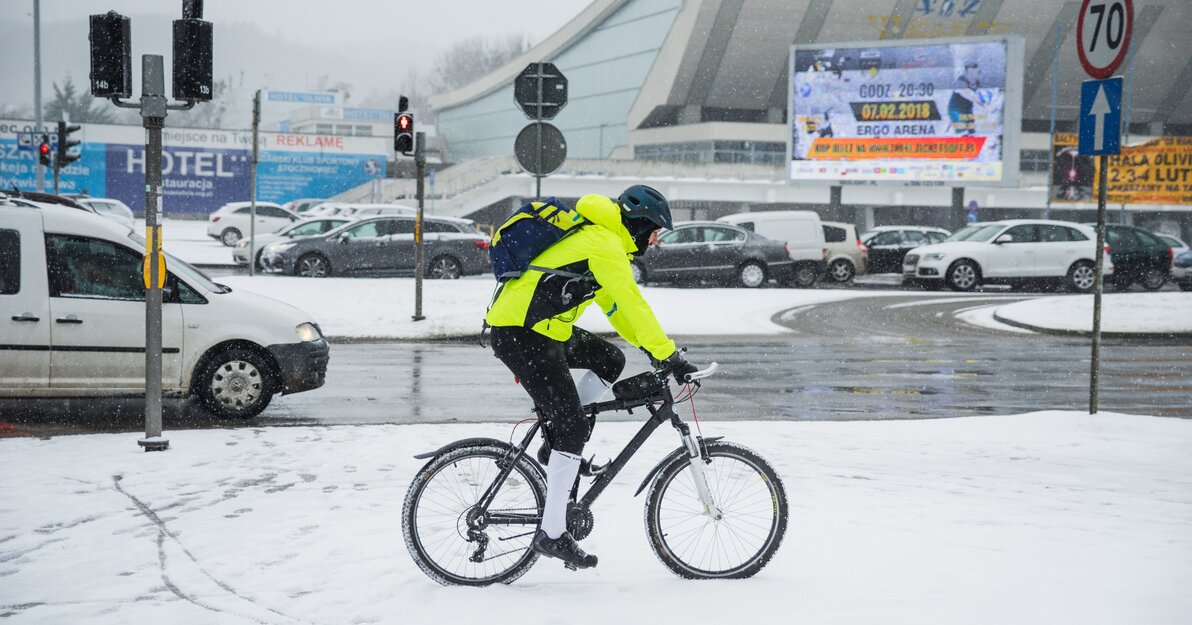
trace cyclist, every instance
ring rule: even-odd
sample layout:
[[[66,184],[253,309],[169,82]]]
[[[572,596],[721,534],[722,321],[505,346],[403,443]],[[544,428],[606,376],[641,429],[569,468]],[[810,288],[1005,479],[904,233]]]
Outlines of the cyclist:
[[[583,552],[566,528],[567,505],[581,465],[581,453],[591,431],[581,406],[600,400],[625,367],[625,356],[618,347],[572,324],[594,299],[619,335],[657,361],[665,361],[678,381],[698,369],[688,363],[664,332],[633,279],[629,256],[643,254],[660,229],[673,227],[669,207],[665,196],[649,186],[635,185],[625,190],[616,201],[601,195],[587,195],[577,200],[576,211],[588,222],[535,257],[531,265],[561,273],[531,269],[504,285],[486,315],[494,353],[515,375],[545,420],[551,449],[547,466],[547,493],[541,524],[531,543],[534,552],[563,560],[571,568],[590,568],[597,564],[597,556]],[[572,368],[585,370],[576,382],[568,371]]]

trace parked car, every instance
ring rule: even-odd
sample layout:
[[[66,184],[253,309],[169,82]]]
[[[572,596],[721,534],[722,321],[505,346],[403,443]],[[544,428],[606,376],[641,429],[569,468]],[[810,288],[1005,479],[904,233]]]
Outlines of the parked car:
[[[273,243],[265,247],[261,257],[261,264],[265,272],[314,277],[359,273],[412,273],[415,269],[414,216],[383,216],[366,218],[343,225],[322,235]],[[471,220],[442,217],[424,218],[424,253],[426,260],[426,277],[448,279],[483,273],[489,268],[488,238],[477,231]]]
[[[392,204],[352,204],[336,202],[325,202],[308,211],[305,217],[329,217],[333,216],[346,217],[359,217],[381,215],[413,215],[417,212],[414,208]]]
[[[947,229],[919,226],[883,226],[874,228],[862,235],[862,242],[868,249],[868,269],[870,273],[901,273],[905,256],[912,248],[942,242],[951,234]]]
[[[1030,283],[1063,283],[1076,292],[1089,292],[1095,287],[1095,234],[1092,228],[1077,223],[1043,220],[1006,220],[970,224],[940,243],[914,248],[906,255],[903,270],[906,281],[937,289],[945,284],[954,290],[969,291],[983,284],[999,283],[1014,286]],[[1113,263],[1107,257],[1103,269],[1103,276],[1113,272]]]
[[[1192,251],[1186,251],[1175,258],[1172,271],[1173,279],[1182,291],[1192,291]]]
[[[326,199],[312,198],[299,198],[283,204],[283,208],[302,216],[307,212],[313,209],[319,205],[327,201]]]
[[[1159,239],[1167,244],[1172,248],[1173,258],[1178,256],[1192,249],[1182,240],[1173,236],[1157,233],[1151,233]]]
[[[222,206],[209,216],[207,231],[207,235],[220,241],[226,246],[233,247],[242,238],[250,234],[251,208],[250,202],[232,202]],[[277,204],[269,202],[256,202],[256,233],[272,233],[299,220],[298,216]]]
[[[868,260],[868,250],[857,234],[855,224],[840,222],[822,222],[826,248],[828,249],[827,266],[827,276],[837,283],[845,283],[850,281],[857,275],[863,275],[867,272]]]
[[[787,244],[769,239],[740,227],[723,222],[696,221],[675,223],[675,228],[659,236],[657,244],[631,262],[635,280],[640,283],[712,280],[752,288],[763,286],[771,277],[782,283],[790,280],[794,264],[787,251]]]
[[[55,205],[20,206],[0,204],[0,333],[5,347],[0,352],[0,397],[79,397],[143,395],[145,385],[143,252],[145,243],[140,233],[93,214]],[[197,396],[208,409],[223,417],[248,418],[260,413],[276,393],[288,394],[317,388],[324,383],[330,348],[309,314],[276,300],[222,286],[179,259],[166,255],[167,279],[162,295],[162,385],[165,396]]]
[[[757,233],[772,240],[787,243],[789,258],[794,262],[791,280],[795,286],[807,288],[812,286],[824,275],[828,253],[820,217],[813,211],[765,211],[728,215],[717,220],[738,226],[748,231]]]
[[[130,228],[135,227],[135,219],[133,211],[125,204],[119,200],[107,198],[95,198],[87,196],[78,196],[73,198],[77,203],[91,208],[95,213],[118,222]]]
[[[276,241],[316,235],[325,233],[350,221],[350,218],[342,217],[306,219],[292,224],[272,234],[260,234],[255,237],[255,246],[256,264],[259,269],[261,254],[265,246]],[[232,253],[234,262],[238,265],[247,266],[250,249],[250,244],[253,240],[246,237],[240,240],[233,249]]]
[[[1133,283],[1137,282],[1145,289],[1151,291],[1159,290],[1169,278],[1174,257],[1172,247],[1152,233],[1137,227],[1115,224],[1107,224],[1105,234],[1106,250],[1112,258],[1115,269],[1112,276],[1106,280],[1108,284],[1118,291],[1127,291]]]

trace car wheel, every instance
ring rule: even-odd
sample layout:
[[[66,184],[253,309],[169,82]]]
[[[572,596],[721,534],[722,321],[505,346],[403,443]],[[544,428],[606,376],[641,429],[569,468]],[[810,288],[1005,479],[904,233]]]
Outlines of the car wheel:
[[[264,268],[261,261],[263,253],[263,250],[258,250],[256,255],[255,266],[256,271],[263,271]]]
[[[740,286],[747,288],[757,288],[763,286],[767,279],[766,271],[764,265],[754,261],[743,263],[738,269],[737,274],[737,281]]]
[[[811,288],[815,284],[819,277],[819,272],[813,264],[809,263],[802,263],[795,266],[791,280],[792,284],[796,287],[801,288]]]
[[[851,281],[855,275],[855,269],[851,261],[842,258],[833,261],[829,267],[829,274],[836,283],[845,283]]]
[[[1148,291],[1156,291],[1162,288],[1167,281],[1168,277],[1166,273],[1155,268],[1151,268],[1145,272],[1141,281],[1142,287]]]
[[[226,247],[234,247],[242,238],[240,231],[235,228],[228,228],[223,230],[220,236],[220,240]]]
[[[1075,292],[1082,293],[1087,293],[1092,292],[1095,286],[1096,274],[1094,265],[1086,260],[1073,264],[1068,273],[1067,281],[1069,289]]]
[[[956,291],[971,291],[980,285],[980,274],[976,264],[969,260],[959,260],[952,264],[949,268],[946,275],[946,281],[949,287]]]
[[[631,265],[631,269],[634,282],[640,285],[644,285],[646,280],[646,272],[644,267],[638,262],[634,261],[630,263]]]
[[[321,255],[316,253],[312,253],[302,256],[297,262],[295,268],[295,275],[306,277],[322,278],[331,275],[331,269],[329,261]]]
[[[273,393],[271,384],[268,378],[269,368],[264,359],[255,352],[241,348],[230,348],[218,354],[202,369],[197,387],[200,400],[206,408],[220,417],[243,419],[255,417],[270,403]]]
[[[434,258],[427,269],[427,277],[434,279],[458,279],[462,274],[462,269],[459,261],[452,257],[444,255]]]

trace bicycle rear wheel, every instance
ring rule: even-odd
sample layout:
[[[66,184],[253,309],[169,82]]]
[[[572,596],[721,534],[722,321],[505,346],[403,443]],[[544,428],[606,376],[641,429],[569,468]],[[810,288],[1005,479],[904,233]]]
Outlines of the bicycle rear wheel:
[[[537,558],[530,545],[544,506],[546,485],[540,469],[524,456],[513,468],[486,511],[480,512],[475,505],[500,473],[499,463],[506,455],[508,448],[491,444],[456,449],[433,459],[413,479],[403,506],[403,533],[407,549],[417,564],[430,577],[441,584],[483,586],[495,583],[510,583],[528,571]]]
[[[787,523],[788,509],[785,492],[780,478],[768,462],[748,448],[724,441],[716,441],[705,444],[712,463],[704,465],[707,483],[714,502],[722,513],[722,519],[716,520],[705,514],[692,476],[688,456],[680,455],[659,471],[650,487],[645,509],[645,525],[652,549],[663,564],[679,576],[690,579],[727,578],[745,578],[754,575],[766,565],[780,546]]]

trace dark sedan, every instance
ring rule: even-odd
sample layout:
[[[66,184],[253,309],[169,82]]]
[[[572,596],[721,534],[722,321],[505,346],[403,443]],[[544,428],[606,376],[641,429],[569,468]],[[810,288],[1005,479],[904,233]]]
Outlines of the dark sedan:
[[[1170,277],[1173,258],[1171,247],[1155,235],[1143,229],[1124,225],[1106,224],[1105,239],[1114,267],[1112,276],[1106,276],[1106,282],[1116,290],[1125,291],[1136,281],[1146,290],[1153,291],[1160,289]]]
[[[410,216],[380,216],[352,222],[319,236],[270,244],[262,251],[261,264],[266,272],[315,277],[361,273],[371,274],[386,273],[412,274],[415,269],[416,256],[414,238],[415,218]],[[436,217],[424,219],[425,276],[429,278],[454,279],[460,276],[484,273],[488,268],[488,238],[478,231],[470,220]]]
[[[710,280],[753,288],[760,287],[772,278],[784,283],[790,280],[794,265],[784,244],[723,222],[680,222],[672,230],[661,235],[658,243],[632,262],[635,278],[639,282],[699,282]]]

